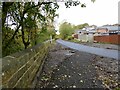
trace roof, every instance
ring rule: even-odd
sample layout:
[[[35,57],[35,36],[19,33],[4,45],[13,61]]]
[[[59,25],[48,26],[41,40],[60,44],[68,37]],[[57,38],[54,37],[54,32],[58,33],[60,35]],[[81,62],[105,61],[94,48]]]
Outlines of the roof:
[[[97,27],[100,28],[105,28],[109,30],[120,30],[120,26],[103,26],[101,27]]]

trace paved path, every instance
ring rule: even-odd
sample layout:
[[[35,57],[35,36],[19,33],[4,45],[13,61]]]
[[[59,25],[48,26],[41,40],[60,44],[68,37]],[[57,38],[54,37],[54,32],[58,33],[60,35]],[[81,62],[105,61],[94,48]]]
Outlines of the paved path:
[[[37,83],[36,88],[104,88],[103,84],[102,83],[98,78],[98,73],[97,75],[94,63],[94,59],[97,56],[89,53],[82,52],[68,48],[65,46],[61,45],[57,43],[54,49],[50,50],[49,55],[49,56],[45,62],[45,63],[42,74],[39,77],[39,79]],[[65,54],[69,51],[70,52],[72,52],[72,55]],[[74,54],[73,52],[74,50]]]
[[[80,52],[78,51],[76,51],[74,55],[73,55],[69,58],[64,61],[60,64],[59,64],[57,69],[54,70],[51,81],[50,82],[47,87],[48,88],[103,88],[102,82],[99,79],[98,81],[98,76],[94,67],[94,65],[92,65],[92,61],[94,56],[92,54]]]
[[[112,58],[118,60],[119,59],[118,56],[120,55],[120,51],[107,49],[101,48],[92,47],[79,44],[75,43],[62,40],[57,40],[57,42],[70,48],[81,51],[87,52],[93,54],[94,54],[105,57]]]

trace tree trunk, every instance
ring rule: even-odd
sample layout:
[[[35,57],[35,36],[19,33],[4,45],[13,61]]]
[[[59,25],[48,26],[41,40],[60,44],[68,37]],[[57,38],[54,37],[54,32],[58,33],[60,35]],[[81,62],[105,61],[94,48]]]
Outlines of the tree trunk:
[[[2,5],[3,3],[2,8],[2,27],[4,27],[4,25],[6,18],[9,7],[15,2],[3,2]]]

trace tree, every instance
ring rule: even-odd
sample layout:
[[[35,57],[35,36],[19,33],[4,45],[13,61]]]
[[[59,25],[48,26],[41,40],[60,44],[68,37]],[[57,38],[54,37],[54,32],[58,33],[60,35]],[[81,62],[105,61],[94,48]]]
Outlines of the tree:
[[[82,7],[86,7],[86,4],[84,3],[79,2],[81,1],[75,1],[69,0],[65,2],[66,9],[67,8],[71,8],[69,7],[74,6],[80,5]],[[90,1],[94,3],[95,1],[96,0],[92,0]]]
[[[42,31],[47,30],[47,25],[54,22],[54,18],[57,16],[56,11],[59,7],[57,4],[58,3],[50,2],[37,2],[39,3],[31,2],[3,2],[2,5],[2,18],[3,16],[2,29],[3,31],[2,36],[5,37],[3,42],[2,40],[3,45],[2,47],[4,52],[8,52],[9,48],[11,48],[12,42],[16,42],[16,37],[22,40],[22,44],[23,44],[25,49],[32,45],[33,45],[37,44],[38,32],[44,32]],[[13,30],[9,28],[9,27],[13,26],[14,25],[17,27]],[[11,34],[9,36],[8,34],[9,30]],[[9,23],[10,21],[12,22],[11,24]],[[40,29],[38,28],[39,26],[40,28]],[[19,43],[21,43],[20,41]]]
[[[76,29],[82,29],[86,27],[86,26],[90,26],[89,25],[88,23],[83,23],[85,24],[81,24],[76,26],[75,25]]]
[[[62,39],[68,39],[69,36],[73,36],[72,35],[74,32],[74,30],[71,24],[67,22],[65,22],[61,24],[60,27],[60,35]]]
[[[3,38],[2,43],[2,48],[4,52],[10,52],[10,53],[5,54],[7,55],[11,53],[10,50],[11,51],[18,51],[24,48],[25,49],[31,46],[36,45],[41,38],[44,40],[42,40],[40,41],[47,40],[50,34],[51,35],[55,35],[54,31],[54,27],[53,22],[54,22],[54,18],[58,16],[58,14],[56,14],[56,12],[59,7],[57,3],[58,2],[43,2],[39,1],[41,2],[4,2],[0,3],[0,4],[2,8],[2,34]],[[72,6],[81,5],[81,7],[85,6],[81,4],[82,3],[72,1],[71,3],[71,0],[69,4],[69,2],[65,2],[66,7]],[[15,29],[13,30],[9,27],[14,26],[15,26]],[[44,36],[45,36],[44,39],[41,37]],[[14,43],[14,47],[12,47],[13,45]],[[69,28],[71,28],[70,26]],[[70,35],[69,33],[68,35]],[[9,23],[10,22],[12,23]],[[16,49],[17,47],[17,50]]]

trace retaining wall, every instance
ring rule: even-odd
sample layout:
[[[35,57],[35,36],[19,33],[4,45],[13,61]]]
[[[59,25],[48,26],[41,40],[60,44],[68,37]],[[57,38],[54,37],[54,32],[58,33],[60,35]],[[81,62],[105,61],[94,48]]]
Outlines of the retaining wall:
[[[25,50],[21,52],[18,52],[14,54],[7,56],[2,59],[2,88],[33,88],[32,85],[32,83],[35,77],[37,72],[42,66],[45,59],[44,59],[48,52],[48,47],[49,47],[48,43],[44,44],[39,44],[31,48]]]

